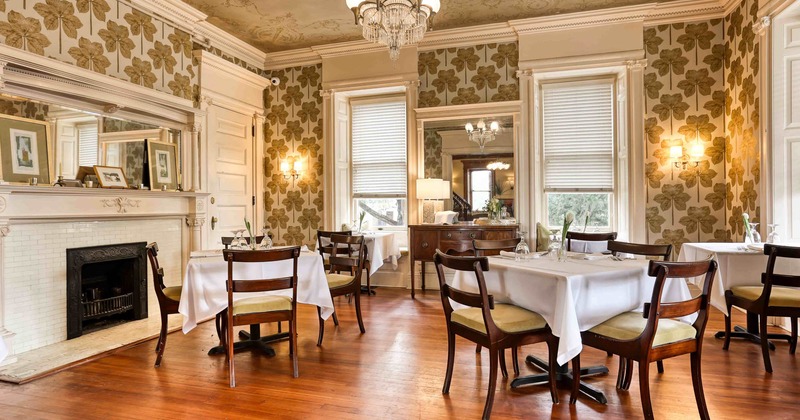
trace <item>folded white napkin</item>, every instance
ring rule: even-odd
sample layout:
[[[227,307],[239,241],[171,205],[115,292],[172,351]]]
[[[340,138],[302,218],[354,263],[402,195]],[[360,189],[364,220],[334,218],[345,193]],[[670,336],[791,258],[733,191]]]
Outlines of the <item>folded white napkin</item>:
[[[435,213],[434,218],[434,224],[453,224],[458,213],[451,211],[440,211]]]
[[[516,259],[516,252],[504,251],[501,250],[499,254],[503,257],[509,258]],[[540,254],[536,253],[530,253],[529,255],[529,259],[536,259],[540,257]]]
[[[576,254],[574,255],[570,255],[570,258],[578,260],[585,260],[590,261],[606,259],[610,257],[611,256],[606,255],[592,254]]]
[[[307,245],[302,245],[301,248],[301,252],[310,252],[310,251]]]
[[[763,253],[764,248],[764,244],[762,243],[758,243],[760,244],[747,244],[747,248],[750,250],[758,251],[762,251]]]

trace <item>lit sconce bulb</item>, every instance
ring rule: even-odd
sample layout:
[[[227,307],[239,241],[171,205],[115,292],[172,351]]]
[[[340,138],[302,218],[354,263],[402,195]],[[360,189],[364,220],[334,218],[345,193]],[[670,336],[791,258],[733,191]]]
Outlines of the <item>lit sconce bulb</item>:
[[[468,122],[465,126],[466,131],[469,133],[475,130],[471,122]]]
[[[477,129],[483,131],[485,128],[485,122],[482,120],[480,120],[477,124]]]
[[[302,169],[302,163],[300,160],[296,160],[293,165],[293,169],[294,171],[299,173]]]
[[[670,155],[669,153],[670,158],[675,159],[680,159],[683,155],[683,150],[682,146],[678,145],[676,146],[672,146],[670,149]]]
[[[499,130],[499,123],[496,121],[492,121],[490,127],[491,131],[495,132]]]
[[[697,161],[701,160],[704,154],[704,147],[700,141],[697,141],[690,147],[689,152],[690,160]]]
[[[282,161],[280,165],[280,171],[283,172],[288,172],[290,168],[289,162],[287,161]]]

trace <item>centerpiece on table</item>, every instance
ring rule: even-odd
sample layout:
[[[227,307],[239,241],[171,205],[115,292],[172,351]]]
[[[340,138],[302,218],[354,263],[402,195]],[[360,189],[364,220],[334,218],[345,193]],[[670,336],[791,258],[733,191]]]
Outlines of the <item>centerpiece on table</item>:
[[[493,197],[487,201],[485,207],[488,213],[488,217],[492,224],[499,224],[503,205],[499,199]]]
[[[566,260],[567,252],[567,243],[566,236],[569,229],[574,220],[575,216],[572,211],[568,211],[564,216],[563,227],[561,233],[561,244],[558,251],[557,259],[562,262]]]

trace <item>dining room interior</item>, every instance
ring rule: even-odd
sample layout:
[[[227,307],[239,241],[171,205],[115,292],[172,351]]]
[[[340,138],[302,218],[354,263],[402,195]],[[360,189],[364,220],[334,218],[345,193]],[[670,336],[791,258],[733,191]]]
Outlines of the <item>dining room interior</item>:
[[[800,0],[234,0],[0,0],[0,418],[536,418],[795,418],[796,370],[800,291]]]

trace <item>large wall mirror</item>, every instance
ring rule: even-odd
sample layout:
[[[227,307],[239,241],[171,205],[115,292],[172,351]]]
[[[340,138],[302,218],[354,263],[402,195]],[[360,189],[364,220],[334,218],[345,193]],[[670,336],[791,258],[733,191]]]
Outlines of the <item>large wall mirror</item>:
[[[91,167],[95,165],[121,167],[129,186],[148,186],[146,143],[148,139],[175,144],[178,150],[176,154],[177,168],[181,168],[181,131],[152,124],[122,119],[52,103],[4,94],[0,94],[0,114],[25,119],[47,122],[49,126],[49,143],[53,153],[46,159],[54,179],[60,175],[67,179],[75,179],[81,167]]]
[[[461,220],[486,216],[486,203],[493,198],[498,199],[506,209],[510,216],[514,216],[516,211],[515,194],[514,120],[511,115],[488,115],[476,118],[459,118],[431,121],[425,121],[423,127],[424,161],[424,177],[429,178],[440,178],[451,182],[452,196],[445,204],[446,208],[459,212]],[[482,148],[476,135],[480,127],[485,127],[485,142]],[[473,136],[469,134],[466,128],[470,123],[473,129]]]

